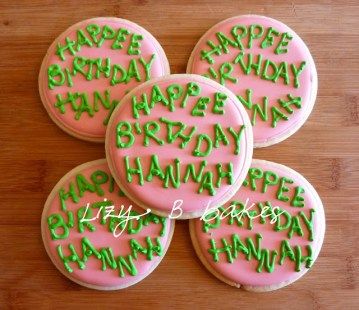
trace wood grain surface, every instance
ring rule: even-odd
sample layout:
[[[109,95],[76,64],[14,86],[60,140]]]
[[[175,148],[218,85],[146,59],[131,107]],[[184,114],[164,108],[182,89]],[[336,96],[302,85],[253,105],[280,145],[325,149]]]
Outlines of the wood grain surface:
[[[0,309],[104,309],[108,308],[129,309],[285,309],[355,309],[359,303],[358,257],[359,195],[359,118],[358,113],[359,49],[359,5],[358,1],[231,1],[220,0],[212,1],[148,1],[144,0],[132,1],[10,1],[0,0],[0,172]],[[159,40],[168,56],[173,74],[184,72],[189,55],[196,42],[209,27],[228,17],[249,13],[262,14],[281,20],[295,30],[309,46],[317,65],[319,80],[319,92],[314,110],[309,119],[297,133],[280,144],[253,152],[256,158],[271,160],[287,165],[303,174],[316,188],[323,200],[327,219],[327,230],[322,252],[310,272],[297,282],[281,290],[263,294],[250,293],[230,287],[214,278],[202,265],[195,255],[190,240],[187,221],[178,222],[170,249],[159,267],[145,280],[123,291],[101,292],[84,288],[63,277],[52,264],[43,247],[40,232],[40,216],[46,197],[56,183],[67,171],[84,162],[104,157],[104,146],[77,140],[66,134],[51,121],[40,101],[37,85],[37,77],[41,61],[53,39],[69,26],[83,19],[100,16],[116,16],[131,20],[145,27]]]

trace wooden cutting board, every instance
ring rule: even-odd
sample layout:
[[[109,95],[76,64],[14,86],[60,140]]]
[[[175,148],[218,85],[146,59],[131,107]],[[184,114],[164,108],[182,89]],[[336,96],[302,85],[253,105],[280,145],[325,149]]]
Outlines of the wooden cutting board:
[[[166,309],[170,308],[213,309],[244,309],[248,308],[269,309],[355,309],[359,303],[358,281],[359,173],[359,118],[358,114],[359,64],[358,52],[359,44],[359,1],[269,1],[172,1],[47,1],[4,1],[0,1],[0,207],[0,308],[28,309],[73,308]],[[304,126],[293,136],[280,144],[253,152],[256,158],[271,160],[290,166],[301,173],[316,187],[324,202],[327,219],[327,230],[324,245],[319,258],[310,272],[298,282],[278,291],[262,294],[249,293],[228,286],[214,278],[202,265],[196,257],[189,238],[187,220],[177,223],[172,245],[162,263],[147,279],[123,291],[102,292],[86,289],[68,280],[59,273],[48,258],[41,241],[40,222],[42,208],[48,194],[59,179],[70,169],[84,162],[104,157],[103,146],[77,140],[66,134],[51,121],[41,104],[37,87],[37,77],[41,61],[49,45],[67,27],[83,19],[100,16],[116,16],[131,20],[148,29],[162,44],[169,58],[172,73],[182,73],[194,44],[210,26],[228,17],[249,13],[262,14],[281,20],[295,30],[308,45],[316,62],[319,76],[319,92],[314,111]]]

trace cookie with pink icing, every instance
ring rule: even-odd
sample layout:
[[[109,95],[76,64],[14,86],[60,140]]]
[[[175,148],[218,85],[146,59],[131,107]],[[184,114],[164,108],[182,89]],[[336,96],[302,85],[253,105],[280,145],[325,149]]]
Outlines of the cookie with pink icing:
[[[126,95],[111,116],[106,135],[106,154],[110,169],[117,183],[124,193],[144,209],[149,208],[156,214],[181,219],[199,217],[207,206],[221,205],[231,198],[238,189],[244,179],[250,164],[253,150],[251,125],[247,114],[233,93],[216,82],[197,75],[180,74],[155,79],[139,86]]]
[[[46,250],[52,261],[62,274],[77,283],[90,288],[104,290],[113,290],[128,287],[142,280],[150,274],[161,261],[166,252],[171,240],[174,228],[174,221],[153,214],[139,207],[122,194],[111,175],[105,159],[101,159],[83,164],[70,171],[59,181],[50,194],[45,204],[42,216],[41,227],[43,240]]]
[[[294,31],[279,21],[267,17],[254,15],[244,15],[235,17],[222,21],[214,26],[203,35],[195,47],[189,59],[186,72],[203,75],[220,83],[233,91],[247,111],[253,126],[254,140],[254,147],[262,147],[269,146],[284,140],[297,131],[304,123],[311,112],[316,99],[317,87],[317,75],[315,65],[311,55],[306,45]]]
[[[252,291],[265,291],[274,290],[285,286],[299,279],[311,268],[319,253],[323,242],[325,230],[325,217],[322,203],[317,193],[307,180],[297,172],[285,166],[275,163],[262,160],[253,160],[246,179],[240,189],[229,202],[215,211],[208,209],[201,219],[191,220],[190,225],[191,238],[196,251],[203,264],[218,278],[228,284]]]
[[[42,63],[39,75],[39,92],[43,103],[52,120],[66,132],[78,138],[95,142],[104,142],[106,126],[113,110],[126,93],[138,85],[152,78],[168,75],[170,71],[168,61],[164,52],[158,41],[147,31],[138,25],[126,19],[112,18],[95,18],[82,21],[70,27],[55,40],[50,47]]]

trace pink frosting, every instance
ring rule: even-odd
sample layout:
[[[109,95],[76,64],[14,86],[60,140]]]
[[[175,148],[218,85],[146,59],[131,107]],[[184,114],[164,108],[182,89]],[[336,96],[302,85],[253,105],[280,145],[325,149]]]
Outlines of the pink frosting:
[[[233,94],[217,83],[197,75],[188,75],[182,74],[153,80],[135,89],[123,99],[120,106],[113,113],[107,130],[106,141],[107,158],[112,172],[121,189],[132,199],[145,208],[149,208],[161,214],[169,214],[176,200],[182,200],[183,218],[196,217],[198,213],[205,210],[207,204],[214,205],[225,202],[233,195],[244,179],[251,161],[253,147],[252,140],[252,131],[248,116]],[[189,127],[197,125],[197,130],[187,147],[181,150],[179,146],[183,139],[178,138],[173,144],[166,143],[166,125],[161,124],[161,130],[155,135],[165,141],[164,145],[160,146],[151,139],[149,147],[143,146],[143,136],[135,134],[135,142],[131,148],[116,148],[116,128],[118,123],[122,121],[128,121],[132,124],[137,121],[142,129],[144,123],[154,120],[158,122],[160,117],[164,117],[173,121],[181,121]],[[142,93],[146,93],[150,101],[152,88],[154,84],[158,85],[165,95],[166,89],[170,84],[180,84],[186,91],[186,85],[191,82],[195,82],[202,88],[199,96],[189,97],[186,108],[180,108],[180,103],[183,97],[175,101],[175,111],[171,112],[162,103],[157,103],[148,116],[141,111],[139,119],[133,119],[131,97],[135,95],[140,99]],[[134,175],[132,183],[127,182],[124,156],[131,156],[130,166],[134,166],[134,157],[140,157],[145,179],[149,171],[151,155],[157,154],[162,171],[168,165],[174,165],[174,159],[179,157],[181,164],[181,183],[178,189],[171,186],[164,188],[162,180],[155,176],[151,182],[144,182],[143,186],[139,185],[138,177]],[[188,163],[194,163],[197,171],[202,160],[207,160],[207,166],[204,171],[212,171],[214,175],[214,183],[217,179],[216,168],[216,163],[222,163],[225,171],[228,163],[233,163],[233,185],[228,185],[224,178],[220,187],[215,189],[217,193],[211,197],[205,189],[200,195],[198,191],[200,184],[195,182],[190,178],[187,183],[182,182]],[[208,157],[196,157],[191,154],[197,143],[196,135],[202,133],[208,134],[214,141],[214,134],[213,125],[220,123],[229,141],[229,145],[225,146],[221,143],[219,148],[214,147]],[[207,96],[211,98],[205,117],[195,117],[190,114],[200,96]],[[224,115],[215,114],[211,112],[215,92],[221,92],[227,94],[224,109]],[[241,150],[238,156],[234,154],[235,146],[234,140],[226,129],[231,126],[237,133],[242,123],[245,127],[240,145]],[[188,134],[189,128],[184,132]]]
[[[283,265],[279,265],[278,262],[280,255],[280,244],[282,240],[287,239],[293,249],[297,245],[301,246],[303,256],[307,256],[307,251],[305,246],[310,244],[313,250],[313,262],[317,257],[321,248],[324,236],[325,228],[325,217],[323,207],[320,199],[315,190],[303,176],[288,167],[271,162],[260,160],[253,160],[251,167],[259,168],[264,171],[271,171],[275,173],[280,177],[284,177],[292,179],[295,183],[286,185],[290,190],[283,195],[293,197],[295,187],[300,186],[304,188],[306,194],[301,194],[304,198],[305,205],[303,208],[290,206],[289,202],[284,202],[276,199],[276,193],[278,186],[269,186],[266,193],[261,193],[263,181],[262,179],[256,180],[257,187],[257,191],[252,191],[250,186],[242,187],[235,195],[232,200],[244,202],[249,199],[248,207],[253,203],[270,201],[273,207],[277,206],[288,212],[293,216],[298,214],[302,210],[309,219],[309,209],[313,208],[315,210],[313,228],[314,241],[308,241],[309,232],[302,220],[300,223],[304,233],[303,237],[299,237],[295,232],[290,240],[287,235],[288,230],[285,230],[277,232],[273,230],[273,224],[269,223],[270,219],[266,217],[266,224],[259,223],[260,218],[253,219],[253,230],[247,229],[247,218],[243,219],[244,223],[244,227],[240,227],[235,224],[229,225],[228,218],[222,220],[220,227],[211,229],[206,233],[202,230],[203,220],[197,219],[192,221],[193,226],[192,237],[197,245],[197,249],[201,254],[200,256],[222,277],[232,282],[246,286],[273,286],[287,284],[296,280],[309,270],[302,263],[300,272],[295,272],[295,263],[287,258],[284,261]],[[258,262],[255,258],[247,261],[243,253],[239,253],[237,258],[231,264],[227,262],[225,254],[219,254],[219,262],[214,262],[212,257],[208,250],[210,247],[210,239],[215,239],[217,247],[222,247],[221,238],[224,238],[231,243],[231,234],[238,234],[244,243],[245,238],[250,237],[255,242],[255,233],[260,233],[263,237],[261,247],[266,248],[270,251],[277,250],[278,254],[273,272],[269,273],[264,269],[260,274],[256,270]],[[224,207],[228,207],[232,204],[228,202]],[[258,210],[256,206],[251,210]]]
[[[263,96],[268,96],[268,121],[263,121],[257,114],[255,127],[253,127],[255,147],[264,147],[282,141],[299,129],[308,117],[314,104],[317,90],[317,76],[314,62],[306,45],[294,31],[279,21],[264,16],[246,15],[231,18],[217,24],[204,34],[197,44],[192,53],[187,68],[187,73],[209,74],[208,70],[211,66],[218,73],[220,66],[225,62],[230,62],[234,69],[230,75],[238,79],[237,83],[226,80],[224,85],[236,94],[246,98],[246,89],[253,89],[252,99],[254,103],[258,103],[261,107]],[[254,74],[254,70],[247,76],[243,71],[239,64],[233,64],[234,60],[241,51],[238,47],[227,46],[229,50],[227,54],[222,51],[221,55],[213,55],[214,64],[210,64],[205,60],[201,60],[201,50],[210,51],[207,41],[211,41],[216,45],[220,45],[215,33],[221,32],[234,41],[231,32],[232,28],[237,25],[249,26],[255,24],[263,25],[263,35],[258,39],[253,40],[252,48],[247,49],[248,35],[242,39],[244,50],[244,61],[247,65],[247,54],[254,54],[254,61],[258,60],[256,55],[261,54],[263,58],[261,67],[263,68],[265,59],[269,59],[277,64],[283,61],[287,62],[290,81],[289,85],[285,85],[281,77],[276,83],[265,80]],[[302,98],[302,107],[299,109],[292,105],[294,112],[290,114],[280,107],[277,100],[282,99],[287,101],[287,94]],[[281,38],[281,33],[289,33],[293,38],[286,47],[289,52],[276,55],[274,51]],[[269,26],[280,32],[279,36],[274,36],[274,45],[263,49],[260,45],[265,37],[266,31]],[[275,128],[271,127],[271,106],[277,106],[289,119],[288,121],[280,120]],[[293,88],[293,75],[289,65],[293,63],[298,68],[302,61],[306,61],[306,65],[299,77],[300,88]],[[251,118],[252,112],[249,112]]]
[[[90,232],[86,227],[83,233],[78,233],[77,216],[77,210],[88,203],[101,201],[105,198],[110,201],[114,202],[115,210],[118,214],[122,204],[127,209],[132,204],[134,210],[141,214],[145,212],[126,197],[121,197],[118,195],[119,189],[116,184],[113,193],[109,193],[109,181],[100,187],[104,190],[104,196],[100,197],[95,193],[87,191],[78,203],[74,203],[70,198],[66,200],[67,211],[72,211],[74,214],[74,227],[70,229],[69,237],[65,239],[55,240],[51,238],[50,231],[47,222],[49,216],[56,213],[61,214],[67,222],[66,212],[62,211],[58,194],[60,188],[64,188],[67,193],[71,181],[75,186],[76,192],[78,194],[75,177],[78,174],[83,174],[88,181],[93,172],[100,169],[110,175],[109,169],[105,159],[84,164],[75,168],[68,173],[60,180],[51,193],[45,205],[42,217],[42,234],[45,247],[51,259],[58,269],[65,275],[77,283],[95,288],[112,289],[129,286],[141,280],[146,276],[159,264],[163,257],[171,240],[174,226],[174,221],[166,218],[165,231],[165,235],[160,238],[160,232],[162,228],[161,224],[151,223],[143,228],[138,234],[128,234],[126,229],[117,239],[108,228],[108,224],[100,225],[100,219],[89,222],[96,227],[96,231]],[[69,243],[73,244],[80,258],[82,257],[81,240],[83,237],[87,237],[98,251],[104,247],[111,247],[113,251],[114,257],[120,255],[127,258],[131,251],[129,244],[130,239],[136,239],[142,246],[146,247],[145,236],[149,236],[154,243],[154,238],[159,237],[164,251],[163,256],[157,256],[155,253],[152,260],[147,260],[145,255],[139,253],[137,259],[134,259],[134,263],[137,269],[138,274],[134,276],[128,274],[126,269],[124,278],[119,276],[119,269],[112,269],[109,267],[104,271],[101,270],[102,262],[94,256],[90,256],[87,262],[85,270],[79,270],[77,263],[69,263],[74,272],[69,273],[65,268],[63,263],[56,249],[58,245],[62,245],[64,255],[67,256],[71,253],[68,248]],[[93,216],[96,216],[97,210],[93,209]],[[63,232],[59,229],[57,233]],[[118,229],[117,233],[122,230]]]
[[[125,94],[136,86],[145,81],[145,72],[144,67],[137,62],[141,80],[139,83],[135,78],[131,78],[128,84],[122,83],[111,86],[110,83],[113,70],[111,68],[111,74],[109,78],[104,77],[102,73],[100,78],[89,81],[81,74],[77,74],[73,79],[73,86],[69,88],[66,81],[63,86],[58,86],[51,90],[48,86],[48,69],[51,64],[58,64],[62,68],[72,70],[73,66],[72,63],[75,56],[79,56],[89,58],[111,58],[111,65],[118,64],[127,69],[131,59],[137,59],[141,57],[148,63],[154,53],[155,58],[152,64],[150,72],[151,78],[158,77],[169,74],[169,65],[165,54],[162,48],[156,39],[148,32],[145,29],[134,23],[123,19],[113,18],[95,18],[83,21],[70,27],[55,40],[50,47],[43,61],[39,76],[39,89],[42,100],[47,110],[51,117],[62,129],[75,136],[82,139],[103,142],[105,134],[106,127],[103,123],[104,119],[108,116],[109,111],[99,104],[100,108],[92,117],[86,112],[82,113],[81,117],[78,121],[74,118],[75,112],[70,108],[70,104],[66,104],[66,110],[65,114],[61,114],[58,108],[55,107],[56,99],[56,94],[61,94],[63,98],[67,98],[66,93],[71,92],[88,93],[89,103],[92,107],[93,97],[93,92],[98,91],[103,96],[105,90],[109,90],[111,101],[116,100],[120,101]],[[111,26],[116,32],[119,28],[126,28],[130,33],[123,44],[123,49],[110,49],[114,40],[105,40],[101,47],[83,45],[80,51],[73,56],[66,50],[64,54],[66,58],[63,62],[58,55],[56,55],[57,44],[65,45],[65,38],[68,37],[72,40],[76,40],[76,31],[82,29],[87,36],[86,26],[90,24],[96,24],[102,27],[105,25]],[[132,33],[143,35],[143,40],[140,41],[141,46],[139,55],[128,55],[127,52]]]

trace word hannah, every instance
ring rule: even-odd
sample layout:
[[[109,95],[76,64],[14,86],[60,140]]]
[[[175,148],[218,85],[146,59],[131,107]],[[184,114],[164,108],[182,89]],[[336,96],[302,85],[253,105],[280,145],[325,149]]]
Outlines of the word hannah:
[[[233,163],[228,163],[225,168],[221,163],[215,164],[215,170],[214,172],[204,159],[197,169],[194,164],[190,163],[186,164],[185,169],[185,174],[181,173],[181,166],[183,165],[178,158],[173,159],[173,164],[169,164],[161,167],[159,160],[157,155],[152,155],[150,161],[148,169],[145,170],[142,165],[141,157],[137,157],[131,160],[129,156],[124,156],[124,170],[125,168],[127,182],[132,183],[134,179],[134,176],[137,176],[137,183],[143,187],[144,182],[152,182],[155,178],[159,178],[163,183],[163,188],[167,188],[171,186],[176,189],[180,187],[182,183],[186,183],[191,179],[193,182],[198,183],[198,188],[197,193],[200,194],[205,191],[212,196],[216,194],[215,188],[221,188],[222,180],[226,180],[226,184],[230,185],[233,184]],[[133,160],[134,164],[131,163]]]
[[[299,245],[291,246],[288,240],[281,240],[279,251],[262,247],[262,242],[263,236],[257,233],[253,239],[249,237],[241,239],[241,236],[237,234],[232,234],[230,240],[223,238],[220,239],[221,246],[219,246],[215,239],[210,239],[210,243],[211,247],[207,250],[211,255],[213,260],[215,263],[219,262],[219,254],[225,255],[227,263],[232,263],[237,259],[243,259],[239,254],[242,253],[245,257],[247,261],[254,260],[258,262],[256,270],[259,274],[264,271],[271,273],[275,271],[275,265],[283,265],[284,262],[289,260],[295,263],[295,271],[300,272],[303,266],[308,269],[313,265],[313,251],[310,244],[303,246]],[[303,255],[306,249],[307,255]]]
[[[57,246],[57,252],[64,265],[65,269],[71,274],[73,271],[72,264],[76,264],[79,269],[82,270],[86,269],[86,265],[90,257],[93,257],[102,263],[101,270],[106,271],[107,269],[118,270],[119,276],[122,278],[126,276],[125,271],[131,276],[136,276],[138,273],[135,263],[139,259],[139,255],[145,256],[147,261],[153,260],[155,255],[159,257],[163,255],[163,247],[158,237],[153,240],[148,235],[145,239],[145,245],[143,245],[135,239],[131,239],[128,241],[131,253],[127,255],[114,255],[114,250],[110,247],[96,248],[87,237],[83,237],[81,240],[81,246],[79,251],[75,248],[74,244],[71,243],[67,245],[67,251],[69,255],[64,254],[64,250],[65,246],[61,244]]]

